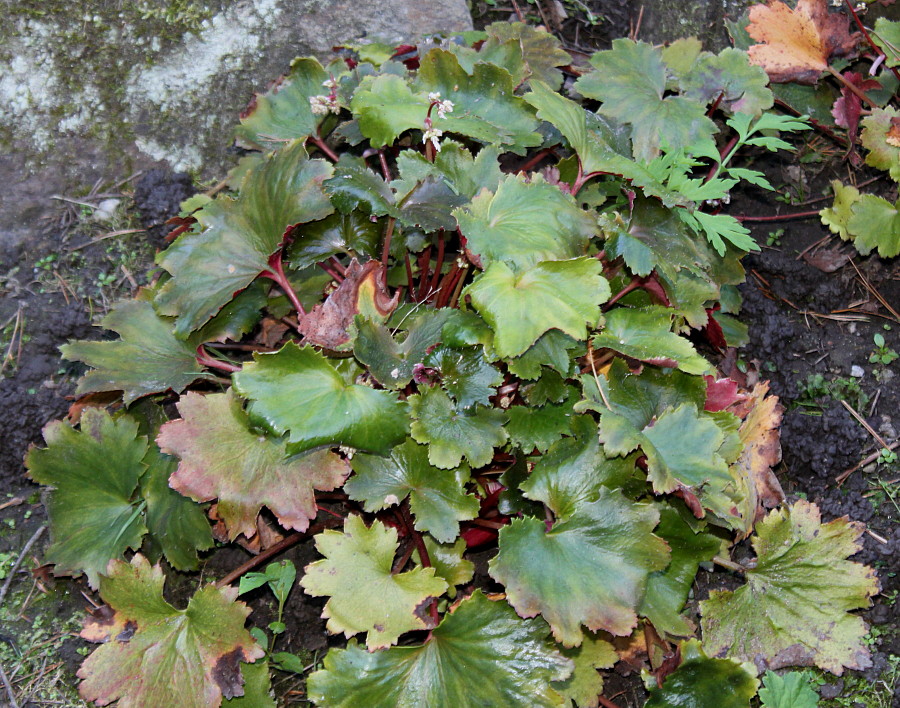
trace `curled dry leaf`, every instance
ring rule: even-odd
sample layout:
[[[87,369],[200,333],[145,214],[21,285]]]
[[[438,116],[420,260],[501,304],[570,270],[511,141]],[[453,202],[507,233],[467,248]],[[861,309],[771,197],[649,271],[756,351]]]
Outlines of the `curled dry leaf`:
[[[392,313],[399,301],[399,291],[391,297],[386,285],[384,268],[379,261],[371,260],[362,265],[354,258],[347,267],[345,278],[334,292],[321,304],[316,306],[306,315],[300,319],[299,328],[307,343],[333,350],[345,348],[351,340],[350,327],[356,314],[363,314],[373,318],[384,319]]]
[[[799,0],[795,10],[777,0],[766,5],[754,5],[750,10],[750,23],[746,28],[751,37],[759,43],[750,47],[748,51],[751,62],[763,67],[773,82],[794,82],[814,84],[822,72],[827,70],[831,58],[847,56],[855,50],[859,35],[849,33],[847,16],[836,13],[829,13],[825,0]]]

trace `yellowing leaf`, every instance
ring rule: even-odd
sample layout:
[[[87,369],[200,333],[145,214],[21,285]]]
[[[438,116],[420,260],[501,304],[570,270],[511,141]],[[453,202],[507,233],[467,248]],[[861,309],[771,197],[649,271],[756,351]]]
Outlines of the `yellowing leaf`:
[[[182,458],[178,468],[170,477],[170,485],[182,494],[203,502],[218,498],[218,513],[227,526],[231,540],[242,534],[249,538],[257,533],[256,520],[262,506],[268,506],[284,527],[305,531],[317,513],[314,489],[330,491],[342,485],[349,472],[347,464],[330,450],[320,450],[288,458],[283,441],[271,439],[251,430],[239,398],[230,390],[224,394],[202,395],[190,392],[176,405],[183,418],[162,425],[157,442],[163,450]]]
[[[185,610],[177,610],[163,599],[164,576],[159,566],[153,566],[138,553],[130,563],[113,561],[100,585],[100,595],[113,612],[101,611],[86,622],[82,636],[92,642],[106,642],[87,658],[79,670],[81,696],[102,706],[117,700],[119,708],[160,708],[167,705],[185,708],[217,708],[223,699],[244,695],[240,662],[253,662],[265,654],[243,626],[250,611],[242,602],[235,602],[237,588],[206,585],[192,597]]]
[[[367,631],[367,647],[371,650],[388,647],[396,642],[401,634],[410,631],[429,628],[422,616],[428,616],[421,608],[428,599],[443,594],[449,585],[442,578],[436,577],[434,568],[418,568],[404,573],[392,574],[391,569],[397,547],[397,531],[376,520],[368,529],[360,516],[352,515],[346,518],[343,532],[328,530],[316,536],[316,548],[326,558],[308,565],[300,582],[307,594],[314,596],[329,596],[321,617],[328,619],[327,628],[332,633],[342,632],[348,637]]]
[[[745,573],[747,583],[735,591],[712,591],[708,600],[700,602],[704,643],[711,656],[727,656],[753,662],[760,671],[791,666],[817,666],[838,675],[846,668],[863,669],[871,665],[870,653],[862,641],[867,630],[863,619],[848,612],[868,606],[879,588],[874,570],[846,559],[861,549],[862,525],[843,518],[821,524],[819,508],[808,502],[799,500],[792,507],[773,510],[758,526],[753,545],[758,557],[756,565]]]
[[[857,35],[850,35],[848,31],[849,19],[846,15],[828,12],[826,0],[799,0],[794,10],[779,0],[775,0],[767,5],[754,5],[750,10],[750,23],[746,28],[751,37],[759,42],[749,48],[748,53],[752,62],[763,67],[773,82],[786,82],[815,83],[821,73],[827,69],[831,58],[849,55],[857,45]]]

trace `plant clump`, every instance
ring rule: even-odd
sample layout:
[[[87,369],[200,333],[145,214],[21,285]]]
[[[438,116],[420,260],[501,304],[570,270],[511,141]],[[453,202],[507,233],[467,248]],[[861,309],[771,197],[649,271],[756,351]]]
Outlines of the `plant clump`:
[[[763,669],[813,664],[836,673],[868,665],[863,622],[848,612],[866,606],[879,586],[870,570],[850,561],[861,528],[845,519],[823,525],[811,503],[788,506],[771,469],[779,460],[780,405],[761,383],[747,391],[717,372],[704,353],[739,344],[744,334],[737,319],[743,255],[757,247],[745,228],[719,208],[739,181],[769,188],[763,174],[734,164],[741,148],[773,150],[789,147],[776,133],[804,130],[804,121],[774,113],[766,74],[737,49],[711,55],[690,39],[664,49],[625,39],[594,55],[570,99],[560,91],[572,60],[549,34],[521,24],[497,24],[480,33],[396,51],[362,46],[326,66],[304,58],[245,110],[237,134],[249,151],[230,175],[228,194],[188,200],[170,246],[157,257],[163,276],[106,316],[119,340],[66,344],[64,355],[91,367],[80,383],[81,423],[53,422],[27,458],[31,477],[47,485],[57,573],[85,576],[107,604],[86,626],[84,637],[105,643],[81,666],[82,695],[103,705],[158,706],[176,689],[184,705],[214,706],[231,699],[270,706],[268,667],[303,669],[284,652],[273,652],[292,575],[271,568],[246,582],[276,587],[280,615],[271,640],[260,627],[247,632],[231,577],[200,587],[183,611],[162,600],[163,564],[190,571],[216,539],[268,552],[272,519],[289,535],[274,551],[311,534],[321,557],[297,576],[303,592],[324,599],[328,631],[348,637],[308,679],[308,699],[318,706],[596,706],[623,639],[648,660],[653,706],[733,685],[733,705],[748,705]],[[702,603],[700,626],[685,606],[698,568],[712,560],[734,571],[743,586]],[[739,565],[728,548],[750,536],[758,559]],[[475,575],[470,552],[495,548],[486,574]],[[120,390],[123,404],[104,410],[94,394]]]

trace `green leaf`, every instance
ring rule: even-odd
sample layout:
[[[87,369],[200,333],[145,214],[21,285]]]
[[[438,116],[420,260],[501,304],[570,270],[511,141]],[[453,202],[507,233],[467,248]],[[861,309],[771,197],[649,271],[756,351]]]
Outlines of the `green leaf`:
[[[405,150],[396,157],[400,178],[390,183],[398,195],[408,195],[418,183],[430,177],[444,181],[455,194],[461,196],[468,202],[484,188],[494,193],[504,176],[499,165],[499,149],[492,147],[486,147],[480,150],[477,157],[473,158],[472,154],[460,144],[446,139],[442,144],[442,150],[435,155],[434,162],[430,162],[426,157],[417,151]]]
[[[569,400],[559,404],[548,404],[541,407],[535,407],[519,405],[510,407],[507,411],[509,418],[506,428],[512,444],[526,451],[537,450],[544,452],[561,437],[570,433],[571,417],[576,395],[574,387],[570,387]]]
[[[368,168],[362,160],[346,153],[334,167],[334,175],[323,182],[325,190],[340,213],[348,214],[363,205],[364,211],[376,216],[388,215],[398,217],[399,213],[395,205],[395,196],[384,179]]]
[[[635,159],[648,162],[657,155],[663,143],[670,149],[703,154],[715,149],[712,137],[716,130],[715,124],[706,116],[706,103],[683,96],[664,96],[666,89],[666,69],[660,50],[647,43],[617,38],[612,44],[612,49],[595,53],[590,60],[596,70],[579,78],[574,87],[584,96],[602,101],[599,113],[631,125]]]
[[[861,549],[862,525],[842,517],[822,525],[818,507],[801,499],[791,507],[773,510],[758,524],[752,543],[758,557],[756,565],[745,572],[746,584],[735,591],[711,591],[709,599],[700,603],[704,641],[709,651],[716,656],[729,656],[753,662],[760,671],[791,666],[816,666],[840,676],[845,668],[864,669],[871,665],[870,654],[862,640],[866,633],[865,622],[850,611],[869,606],[871,597],[878,592],[879,586],[873,569],[845,559]]]
[[[331,491],[341,486],[349,472],[346,463],[331,451],[321,450],[287,459],[284,441],[271,439],[252,430],[239,398],[230,390],[223,394],[202,395],[191,392],[182,397],[177,406],[182,418],[164,424],[157,439],[161,449],[180,458],[180,463],[169,481],[173,489],[200,502],[218,499],[218,513],[224,522],[231,540],[242,534],[249,539],[257,533],[257,517],[263,505],[268,507],[284,527],[304,532],[317,514],[314,490]]]
[[[160,290],[155,300],[160,314],[176,316],[175,335],[182,338],[202,325],[267,268],[269,258],[280,246],[288,230],[296,224],[319,220],[331,214],[333,209],[322,188],[322,182],[333,174],[331,165],[322,160],[309,160],[301,143],[293,143],[275,153],[253,168],[245,177],[238,200],[220,197],[195,214],[203,229],[202,233],[186,233],[157,257],[158,264],[173,276]]]
[[[604,329],[592,339],[595,348],[609,348],[626,356],[650,363],[678,369],[691,374],[704,374],[711,370],[708,362],[699,355],[688,340],[672,332],[672,311],[667,307],[651,306],[640,309],[616,308],[607,313]]]
[[[307,688],[310,699],[317,705],[332,708],[396,708],[400,706],[452,706],[462,708],[496,707],[563,708],[564,698],[549,683],[565,679],[572,670],[572,662],[562,656],[546,638],[546,624],[539,620],[522,621],[504,602],[491,602],[478,590],[443,619],[424,644],[369,653],[352,643],[345,649],[331,649],[324,661],[324,668],[310,675]]]
[[[745,227],[732,216],[727,214],[709,214],[698,210],[692,212],[682,209],[677,211],[678,216],[691,228],[698,233],[703,233],[719,255],[724,257],[726,250],[726,241],[742,251],[760,251],[759,247],[751,235],[749,230]]]
[[[441,130],[466,136],[490,145],[501,145],[513,152],[522,153],[526,148],[541,145],[541,138],[536,131],[537,123],[530,107],[514,93],[515,87],[510,73],[497,65],[476,62],[471,76],[462,68],[456,56],[448,51],[436,48],[421,57],[415,85],[422,94],[439,93],[442,100],[453,102],[453,110],[442,119],[433,113],[434,126]]]
[[[566,399],[569,390],[565,380],[557,371],[547,370],[542,373],[539,379],[535,383],[526,385],[521,388],[522,394],[526,402],[532,406],[543,406],[549,402],[560,403]]]
[[[254,145],[266,148],[277,147],[286,140],[305,139],[316,131],[319,119],[313,114],[310,104],[310,97],[328,94],[328,89],[322,86],[329,76],[315,58],[297,58],[291,64],[289,72],[274,83],[265,94],[256,94],[247,109],[242,113],[240,125],[236,130],[237,137]]]
[[[132,499],[145,468],[143,461],[148,449],[146,438],[138,436],[138,425],[127,416],[114,421],[103,409],[89,408],[82,413],[80,432],[61,421],[52,421],[44,427],[43,435],[48,447],[40,449],[32,447],[25,458],[28,474],[34,481],[52,487],[47,504],[53,542],[46,552],[44,561],[55,565],[54,573],[61,575],[79,575],[84,571],[92,588],[96,588],[111,559],[121,557],[127,548],[137,549],[146,530],[139,505]]]
[[[407,334],[400,344],[393,338],[389,329],[381,324],[358,316],[356,320],[357,337],[354,347],[354,355],[361,363],[365,364],[374,378],[385,387],[395,389],[404,389],[413,378],[415,367],[426,360],[428,351],[440,341],[442,329],[449,315],[449,310],[427,310],[412,320],[407,327]]]
[[[768,669],[763,678],[763,687],[759,691],[762,708],[817,708],[819,696],[811,687],[807,678],[802,672],[790,671],[780,676]]]
[[[520,268],[526,268],[544,260],[563,259],[584,255],[590,238],[596,231],[596,222],[589,213],[580,209],[573,197],[536,175],[528,183],[521,175],[508,175],[500,184],[494,194],[484,190],[472,200],[472,205],[454,210],[461,231],[467,240],[467,248],[479,256],[485,266],[497,261]]]
[[[557,329],[552,329],[539,337],[539,338],[523,355],[506,360],[510,372],[521,379],[528,380],[538,379],[544,370],[542,367],[548,367],[565,376],[569,376],[572,372],[573,366],[573,356],[580,356],[577,351],[583,354],[585,348],[568,335]],[[573,349],[577,350],[575,354],[570,353]]]
[[[705,105],[717,100],[721,96],[719,105],[732,113],[744,113],[756,117],[773,106],[774,98],[768,87],[769,80],[765,70],[761,67],[750,63],[746,52],[735,48],[726,48],[718,54],[703,53],[679,82],[680,87],[686,97],[696,100]]]
[[[891,20],[885,17],[878,17],[875,23],[874,32],[870,31],[871,37],[885,55],[885,65],[890,68],[894,68],[900,66],[900,22]]]
[[[496,388],[503,380],[502,372],[497,368],[486,361],[483,352],[477,349],[453,349],[441,346],[432,351],[425,359],[426,367],[435,369],[440,375],[441,386],[456,402],[460,408],[467,409],[477,404],[489,405],[489,399],[496,394]]]
[[[843,185],[839,180],[833,180],[831,184],[834,194],[833,206],[822,210],[819,215],[823,224],[829,227],[832,232],[839,235],[841,239],[848,240],[852,238],[848,230],[848,222],[852,215],[852,207],[860,198],[860,191],[851,185]]]
[[[224,342],[228,339],[238,341],[255,327],[261,318],[260,312],[266,305],[268,300],[267,288],[263,282],[255,281],[226,305],[195,334],[189,338],[189,342]],[[171,325],[166,328],[171,332]]]
[[[269,662],[265,660],[259,660],[251,664],[241,663],[241,670],[244,695],[225,700],[221,705],[225,708],[276,708],[276,704],[271,695],[272,690],[269,672]]]
[[[310,348],[288,343],[279,352],[272,354],[254,354],[254,362],[246,364],[233,378],[236,390],[251,400],[250,414],[264,420],[279,434],[287,432],[290,443],[289,452],[296,453],[322,445],[336,444],[376,452],[386,452],[406,437],[409,423],[405,404],[398,401],[395,394],[345,382],[341,375],[324,356]]]
[[[719,708],[748,708],[759,684],[751,669],[734,660],[707,658],[698,640],[693,639],[681,644],[682,664],[664,680],[663,687],[650,687],[650,696],[644,708],[708,708],[713,705]]]
[[[863,145],[869,151],[865,160],[866,164],[882,170],[888,170],[893,180],[900,183],[900,148],[897,144],[895,121],[900,121],[900,111],[891,107],[874,109],[872,114],[862,119],[861,124],[863,128],[860,138]]]
[[[523,98],[537,109],[539,118],[548,122],[558,129],[578,155],[583,173],[603,172],[620,175],[642,189],[646,195],[659,197],[667,206],[685,202],[684,198],[664,186],[647,168],[615,150],[610,144],[604,124],[594,115],[575,102],[560,95],[541,82],[533,81],[531,85],[532,91]]]
[[[660,508],[660,523],[655,532],[666,541],[671,549],[671,559],[668,568],[652,573],[638,614],[647,618],[658,632],[664,632],[670,635],[687,637],[695,633],[695,628],[681,613],[694,581],[700,563],[711,560],[720,547],[720,539],[713,535],[702,531],[694,531],[684,517],[684,512],[673,506],[666,505]]]
[[[468,47],[452,44],[451,49],[469,74],[473,73],[476,62],[484,62],[502,66],[513,76],[513,83],[517,86],[527,80],[539,80],[555,88],[562,82],[562,72],[557,68],[571,64],[572,58],[561,47],[558,39],[543,28],[536,28],[524,23],[496,22],[484,28],[488,38],[477,51]]]
[[[852,214],[847,224],[847,229],[854,238],[853,243],[861,255],[867,255],[873,250],[877,248],[879,255],[884,258],[890,258],[900,254],[900,211],[897,204],[893,204],[877,195],[864,194],[851,207]]]
[[[211,528],[202,507],[169,486],[169,478],[176,468],[177,460],[151,447],[144,459],[147,468],[140,480],[140,493],[147,505],[145,519],[152,540],[160,546],[168,561],[175,569],[183,571],[196,570],[198,563],[197,551],[207,550],[214,545]]]
[[[499,532],[499,555],[490,562],[490,576],[506,587],[507,599],[521,617],[532,617],[540,613],[550,624],[555,639],[566,646],[578,646],[582,640],[581,624],[594,631],[603,630],[616,635],[628,635],[637,623],[636,608],[641,604],[650,572],[666,568],[669,555],[665,542],[651,533],[660,517],[651,505],[631,502],[619,492],[601,488],[595,501],[581,504],[569,518],[556,524],[547,532],[545,520],[528,517],[514,520]]]
[[[347,214],[336,213],[320,221],[306,224],[292,232],[293,239],[288,246],[287,253],[292,266],[299,269],[309,267],[333,255],[344,254],[363,260],[377,257],[384,227],[378,222],[372,222],[368,215],[357,209]]]
[[[409,227],[419,227],[427,233],[442,230],[454,231],[458,223],[452,213],[455,208],[468,203],[468,199],[455,193],[452,187],[439,177],[428,176],[416,184],[402,199],[402,205],[399,218],[402,224]]]
[[[464,455],[473,468],[483,467],[493,459],[495,447],[503,445],[508,437],[503,427],[507,417],[504,411],[480,405],[467,411],[454,404],[442,389],[435,387],[408,398],[414,420],[411,427],[412,436],[417,442],[428,445],[428,459],[432,465],[445,469],[458,467]]]
[[[465,289],[474,306],[495,332],[493,347],[500,357],[515,357],[523,354],[545,333],[552,329],[558,329],[576,339],[583,340],[588,336],[587,328],[595,326],[600,317],[600,305],[610,297],[609,283],[601,276],[602,265],[596,258],[584,257],[565,261],[544,261],[516,274],[505,262],[495,261]]]
[[[327,629],[333,633],[343,632],[347,637],[367,631],[367,647],[370,651],[393,645],[404,632],[428,628],[419,609],[429,598],[440,596],[447,588],[447,583],[436,576],[433,568],[418,568],[404,573],[392,574],[391,568],[397,547],[397,531],[377,520],[367,529],[361,516],[351,515],[346,518],[343,532],[328,530],[315,536],[317,550],[326,558],[307,565],[300,582],[306,593],[314,597],[329,596],[322,617],[327,619]]]
[[[105,705],[118,699],[121,706],[178,706],[186,708],[216,708],[224,698],[244,695],[241,662],[252,662],[265,654],[243,626],[250,611],[242,602],[235,602],[237,588],[207,585],[195,593],[184,610],[177,610],[163,599],[164,575],[159,565],[152,567],[144,557],[137,553],[130,564],[115,560],[100,585],[100,596],[114,611],[112,617],[101,614],[87,621],[82,636],[94,642],[106,642],[85,660],[77,674],[82,680],[79,690],[83,699]]]
[[[580,708],[596,708],[600,705],[598,697],[603,693],[603,677],[598,673],[597,669],[610,669],[620,659],[613,645],[590,634],[586,634],[581,645],[577,647],[564,649],[561,652],[564,656],[573,660],[574,666],[573,674],[566,681],[553,683],[554,687],[567,699]]]
[[[537,461],[531,474],[519,487],[527,498],[545,503],[558,518],[566,519],[572,516],[583,503],[596,501],[602,486],[619,490],[635,473],[634,459],[607,458],[601,449],[596,424],[590,416],[580,416],[572,420],[573,437],[559,440]]]
[[[428,448],[410,439],[403,444],[394,448],[388,457],[360,454],[354,456],[351,463],[355,474],[345,485],[345,490],[352,500],[363,501],[366,512],[375,512],[399,503],[408,496],[411,511],[415,518],[415,528],[429,533],[441,543],[451,543],[459,534],[458,522],[475,518],[479,512],[479,501],[466,493],[465,485],[471,475],[468,467],[464,465],[452,470],[440,470],[428,463]]]
[[[405,131],[413,128],[424,129],[424,122],[428,112],[429,102],[427,95],[428,91],[413,91],[404,79],[392,74],[384,74],[374,77],[366,77],[360,84],[353,96],[351,103],[352,112],[358,119],[359,128],[363,135],[369,139],[371,145],[376,148],[391,144]]]
[[[638,429],[648,426],[667,410],[685,404],[692,404],[700,410],[706,402],[706,382],[700,377],[688,375],[676,370],[668,372],[655,367],[645,367],[638,373],[632,372],[622,359],[614,359],[607,377],[598,377],[613,412],[626,418]],[[607,409],[601,398],[601,407],[584,406],[605,414]]]
[[[195,358],[196,344],[182,341],[173,336],[171,320],[158,315],[149,302],[140,299],[117,302],[100,323],[103,327],[117,332],[121,338],[116,341],[71,341],[60,348],[64,358],[83,362],[92,368],[78,382],[77,395],[103,391],[122,390],[126,406],[141,397],[171,389],[180,392],[196,379],[206,377]]]
[[[465,540],[459,537],[454,544],[439,544],[430,536],[426,535],[422,537],[432,567],[434,567],[436,576],[444,579],[448,584],[448,595],[452,600],[456,595],[456,586],[468,583],[473,579],[475,567],[474,563],[462,557],[467,548]],[[422,561],[417,548],[412,555],[420,565]]]

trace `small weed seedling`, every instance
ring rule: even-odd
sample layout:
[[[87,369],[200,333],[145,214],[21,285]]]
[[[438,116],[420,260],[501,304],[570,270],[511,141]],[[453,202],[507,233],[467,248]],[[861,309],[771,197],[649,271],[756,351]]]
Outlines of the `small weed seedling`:
[[[897,352],[886,345],[884,337],[881,333],[876,333],[873,338],[875,348],[868,359],[870,363],[886,366],[893,362],[900,356]]]

